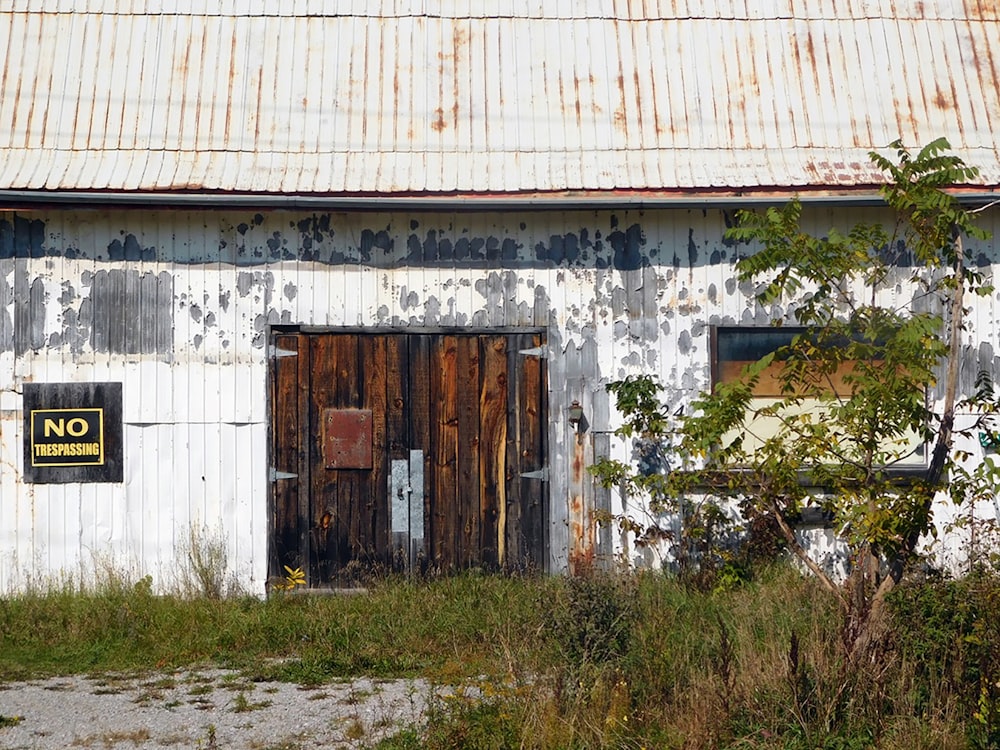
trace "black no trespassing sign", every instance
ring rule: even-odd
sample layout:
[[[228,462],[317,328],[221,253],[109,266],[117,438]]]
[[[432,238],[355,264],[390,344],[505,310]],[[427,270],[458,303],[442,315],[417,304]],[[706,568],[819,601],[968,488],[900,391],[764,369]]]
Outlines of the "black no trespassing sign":
[[[26,481],[37,483],[93,482],[122,482],[122,450],[121,383],[33,383],[24,385],[24,475]]]

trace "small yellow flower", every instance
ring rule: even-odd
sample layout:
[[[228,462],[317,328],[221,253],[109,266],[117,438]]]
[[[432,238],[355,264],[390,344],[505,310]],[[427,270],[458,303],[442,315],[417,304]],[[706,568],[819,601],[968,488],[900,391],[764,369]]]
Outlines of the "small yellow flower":
[[[287,574],[282,584],[282,588],[286,590],[292,590],[297,586],[304,586],[306,582],[305,574],[301,567],[293,569],[287,565],[283,566]]]

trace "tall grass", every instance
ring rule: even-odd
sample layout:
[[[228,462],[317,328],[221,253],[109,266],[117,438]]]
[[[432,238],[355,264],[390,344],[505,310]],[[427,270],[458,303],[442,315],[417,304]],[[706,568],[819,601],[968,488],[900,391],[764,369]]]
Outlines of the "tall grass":
[[[19,679],[64,673],[161,668],[210,661],[280,678],[314,682],[355,675],[384,676],[478,672],[503,664],[514,632],[520,634],[541,628],[543,617],[535,606],[540,590],[556,582],[470,575],[420,584],[405,580],[385,580],[361,596],[276,595],[267,600],[245,597],[219,598],[152,594],[148,582],[103,581],[98,587],[85,590],[69,585],[0,598],[0,679]]]
[[[276,595],[269,598],[154,596],[147,581],[129,582],[109,575],[85,590],[69,585],[0,598],[0,680],[70,673],[151,670],[208,662],[241,669],[247,676],[318,684],[335,678],[421,676],[462,689],[433,703],[426,725],[384,741],[383,748],[820,748],[995,748],[1000,736],[1000,590],[992,577],[904,585],[893,601],[896,618],[888,663],[868,682],[849,677],[841,662],[837,605],[825,591],[790,568],[779,566],[760,572],[755,581],[729,591],[699,592],[665,576],[593,573],[577,578],[521,578],[470,574],[425,582],[386,578],[359,596]]]

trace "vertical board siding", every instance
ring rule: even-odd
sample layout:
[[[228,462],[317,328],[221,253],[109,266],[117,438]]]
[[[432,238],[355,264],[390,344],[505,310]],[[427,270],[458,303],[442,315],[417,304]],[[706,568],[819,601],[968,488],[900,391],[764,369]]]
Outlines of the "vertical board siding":
[[[519,358],[521,366],[518,382],[519,403],[527,405],[524,415],[517,414],[518,429],[511,431],[518,439],[516,456],[521,457],[521,464],[527,473],[543,470],[550,465],[550,458],[547,454],[548,435],[550,431],[547,418],[552,412],[540,412],[541,404],[545,403],[544,394],[548,393],[547,368],[540,357],[523,355],[519,352],[510,354]],[[525,545],[508,555],[508,559],[534,560],[536,565],[545,560],[547,555],[550,523],[548,503],[553,501],[548,492],[547,484],[535,478],[523,477],[520,484],[520,502],[517,506],[518,515],[509,519],[519,526],[520,533],[511,536]],[[541,347],[543,340],[540,336],[522,336],[519,350],[526,351]],[[562,516],[553,513],[553,520]],[[557,489],[559,483],[552,483]]]
[[[359,364],[364,375],[364,397],[361,405],[372,412],[372,448],[373,464],[364,481],[365,485],[363,493],[368,500],[361,510],[363,514],[359,522],[359,536],[369,541],[364,556],[374,559],[385,559],[387,552],[387,539],[381,530],[389,527],[389,502],[387,482],[380,480],[389,467],[385,464],[388,454],[387,425],[389,418],[389,381],[398,378],[398,365],[389,358],[390,347],[387,339],[383,337],[361,337],[359,342],[360,350]]]
[[[445,512],[452,507],[461,507],[459,503],[457,474],[459,445],[457,359],[458,348],[456,336],[445,336],[433,340],[430,371],[430,422],[431,428],[429,448],[434,454],[431,459],[432,494],[444,501],[437,504],[434,511],[434,546],[442,555],[432,562],[446,570],[460,566],[465,562],[456,556],[461,548],[461,530],[459,522],[461,517]]]
[[[507,498],[505,492],[507,484],[505,475],[507,442],[508,384],[508,359],[506,355],[507,340],[499,335],[480,338],[479,345],[482,361],[481,393],[477,400],[483,440],[477,444],[480,460],[479,490],[476,494],[481,504],[472,514],[481,521],[477,546],[485,557],[479,563],[495,569],[504,558],[504,531],[506,523]],[[473,537],[478,530],[474,529],[470,531]]]
[[[275,357],[271,373],[269,398],[276,410],[285,415],[281,421],[275,420],[270,426],[270,454],[275,471],[293,475],[298,475],[301,447],[299,443],[299,369],[301,360],[308,360],[307,354],[299,350],[299,336],[275,336],[275,348],[295,356]],[[271,515],[277,524],[269,527],[269,533],[273,535],[271,551],[273,558],[269,567],[280,572],[286,565],[292,568],[300,567],[303,563],[296,558],[301,541],[298,483],[289,478],[275,479],[272,495]]]
[[[430,516],[430,533],[438,538],[474,537],[490,559],[519,554],[538,561],[541,550],[500,550],[501,539],[536,539],[535,526],[543,525],[550,570],[563,570],[576,549],[596,544],[589,511],[600,501],[580,467],[593,459],[595,440],[626,460],[631,448],[610,435],[621,419],[604,390],[608,381],[651,372],[664,384],[667,403],[675,410],[709,384],[709,325],[758,325],[793,315],[794,305],[777,304],[763,310],[754,300],[754,284],[734,280],[733,262],[751,249],[723,239],[737,205],[693,210],[419,213],[319,213],[231,211],[45,211],[0,213],[0,534],[0,592],[65,573],[78,574],[107,559],[167,586],[183,572],[191,530],[222,537],[232,556],[230,571],[250,590],[262,591],[268,568],[269,466],[307,476],[308,460],[274,447],[294,433],[296,424],[269,424],[269,399],[284,399],[297,416],[316,408],[315,396],[299,387],[316,357],[363,363],[371,377],[357,387],[338,379],[316,386],[334,402],[386,414],[373,428],[392,460],[410,460],[406,448],[414,434],[437,437],[438,454],[424,456],[427,479],[462,502],[472,489],[500,485],[515,455],[551,472],[549,484],[523,479],[505,506],[468,508],[457,527]],[[112,485],[33,485],[22,482],[22,384],[63,381],[116,381],[124,384],[125,479]],[[270,332],[281,326],[346,327],[393,334],[377,344],[358,335],[353,345],[303,352],[272,365],[267,350]],[[962,388],[971,389],[979,369],[999,371],[998,293],[971,302]],[[520,362],[515,388],[547,390],[549,419],[542,435],[508,412],[505,387],[496,380],[500,362]],[[490,423],[507,419],[506,444],[486,453],[497,458],[456,473],[455,456],[472,448],[456,436],[474,434],[472,403]],[[814,232],[887,217],[878,208],[806,208],[803,224]],[[549,358],[540,361],[515,353],[493,329],[515,330],[522,326],[544,331]],[[298,511],[296,524],[275,531],[281,549],[312,527],[303,498],[276,487],[272,502]],[[336,508],[364,479],[347,477],[332,485],[315,476],[312,485]],[[972,247],[976,268],[992,279],[998,255],[995,238]],[[564,418],[572,399],[584,405],[590,429],[579,442]],[[402,336],[408,330],[482,333],[477,345],[462,337],[442,336],[440,353],[430,339]],[[909,297],[908,269],[902,268],[884,299],[901,303]],[[359,540],[378,537],[366,525],[383,519],[358,517],[349,521]],[[1000,219],[995,210],[981,215],[982,225],[1000,237]],[[405,385],[413,414],[407,427],[400,402]],[[454,391],[460,406],[450,411],[437,408]],[[295,349],[295,336],[277,335],[274,342]],[[377,488],[377,504],[388,506],[387,488]],[[286,564],[279,548],[270,564]],[[519,523],[524,534],[502,534]]]
[[[406,376],[407,380],[408,404],[403,403],[405,399],[401,398],[401,408],[405,408],[407,415],[399,415],[402,420],[409,418],[409,436],[403,436],[405,449],[408,455],[411,445],[432,446],[433,421],[431,379],[428,375],[431,371],[433,341],[431,337],[419,336],[405,339],[409,352]],[[429,497],[425,492],[424,499],[425,537],[431,544],[444,538],[442,517],[435,514],[429,506]],[[435,458],[428,448],[416,449],[422,451],[424,486],[429,487],[435,476],[434,467]],[[408,550],[395,550],[396,557],[408,558]]]
[[[486,387],[485,381],[480,379],[486,364],[482,356],[480,339],[475,337],[460,337],[455,340],[457,345],[455,378],[456,384],[456,433],[459,437],[458,453],[461,458],[459,462],[454,501],[458,510],[458,529],[456,545],[458,550],[480,550],[492,548],[495,556],[497,543],[490,543],[495,537],[489,538],[488,529],[481,526],[483,518],[479,504],[484,483],[482,474],[489,470],[490,448],[484,442],[490,436],[486,429],[480,430],[481,401]]]

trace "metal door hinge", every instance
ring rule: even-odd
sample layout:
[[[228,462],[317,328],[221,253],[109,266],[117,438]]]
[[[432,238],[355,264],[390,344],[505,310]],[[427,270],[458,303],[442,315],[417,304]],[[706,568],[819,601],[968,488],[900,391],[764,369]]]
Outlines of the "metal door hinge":
[[[537,479],[545,482],[549,482],[549,468],[546,466],[542,468],[534,471],[520,473],[520,477],[526,479]]]
[[[297,478],[299,474],[275,470],[274,466],[269,469],[269,482],[274,482],[279,480]]]
[[[278,347],[272,344],[268,348],[268,356],[271,358],[291,357],[298,356],[298,352],[290,350],[278,348]]]
[[[523,355],[536,357],[547,360],[549,357],[549,350],[547,346],[538,346],[533,348],[521,350],[518,353]]]

